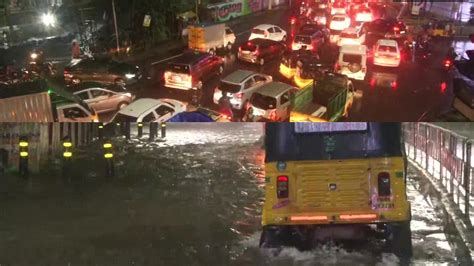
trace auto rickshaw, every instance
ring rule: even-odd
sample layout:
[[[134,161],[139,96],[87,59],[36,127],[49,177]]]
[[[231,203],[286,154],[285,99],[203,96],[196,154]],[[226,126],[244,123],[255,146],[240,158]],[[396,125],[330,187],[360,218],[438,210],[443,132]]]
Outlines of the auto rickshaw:
[[[294,82],[297,87],[301,89],[311,84],[315,81],[322,79],[326,72],[332,70],[332,65],[324,63],[320,60],[318,56],[312,55],[313,56],[302,57],[297,63],[296,71],[294,77]]]
[[[432,32],[432,36],[435,37],[451,37],[454,33],[454,31],[452,23],[448,21],[439,21],[435,23]]]
[[[412,244],[410,224],[411,218],[411,206],[407,196],[407,182],[406,178],[407,162],[400,123],[316,123],[301,122],[297,123],[267,123],[265,127],[265,147],[266,151],[265,166],[265,199],[262,215],[262,232],[260,240],[260,248],[279,248],[283,246],[291,246],[303,250],[308,250],[328,241],[346,241],[357,240],[366,241],[370,237],[382,239],[388,250],[404,260],[409,259],[412,255]]]

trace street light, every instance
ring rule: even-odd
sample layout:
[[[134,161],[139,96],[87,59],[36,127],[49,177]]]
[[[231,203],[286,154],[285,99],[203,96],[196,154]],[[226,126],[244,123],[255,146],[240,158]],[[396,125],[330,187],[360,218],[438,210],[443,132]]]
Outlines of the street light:
[[[48,13],[46,13],[41,16],[41,20],[44,25],[48,27],[54,27],[56,23],[56,18],[54,14]]]

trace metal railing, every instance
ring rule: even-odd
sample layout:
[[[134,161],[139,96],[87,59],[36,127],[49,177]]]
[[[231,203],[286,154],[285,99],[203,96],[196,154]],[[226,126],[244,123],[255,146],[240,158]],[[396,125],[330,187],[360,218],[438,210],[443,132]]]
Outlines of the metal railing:
[[[473,141],[450,130],[432,124],[424,123],[404,123],[403,126],[405,147],[407,155],[410,159],[427,172],[448,192],[453,202],[457,205],[464,216],[469,220],[470,216],[470,212],[474,199],[473,174],[471,145]]]

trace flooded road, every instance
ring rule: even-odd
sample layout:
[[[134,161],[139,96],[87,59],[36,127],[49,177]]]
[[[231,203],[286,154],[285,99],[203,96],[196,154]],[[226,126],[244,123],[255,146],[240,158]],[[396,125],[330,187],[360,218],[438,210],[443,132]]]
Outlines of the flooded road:
[[[0,179],[0,265],[247,265],[398,265],[397,256],[383,253],[380,241],[370,241],[361,247],[348,250],[342,247],[329,245],[304,253],[292,248],[283,248],[277,256],[259,250],[258,245],[261,229],[260,222],[264,193],[264,169],[263,124],[170,124],[168,128],[166,140],[155,141],[114,139],[116,171],[116,177],[107,181],[99,143],[75,152],[73,169],[67,173],[72,182],[64,184],[59,161],[54,161],[39,174],[26,181],[10,175]],[[439,202],[428,193],[430,189],[411,174],[408,191],[412,206],[413,220],[412,225],[414,252],[413,265],[442,264],[449,265],[456,264],[456,247],[446,228],[442,213],[436,207]]]

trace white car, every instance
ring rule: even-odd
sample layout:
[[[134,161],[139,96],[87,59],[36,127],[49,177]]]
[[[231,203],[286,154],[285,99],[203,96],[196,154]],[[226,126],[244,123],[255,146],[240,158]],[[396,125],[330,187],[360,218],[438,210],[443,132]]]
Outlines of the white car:
[[[350,27],[351,21],[351,20],[349,17],[349,16],[342,14],[336,14],[331,18],[331,22],[330,23],[329,28],[333,30],[343,30],[349,27]]]
[[[286,41],[287,37],[287,32],[277,26],[269,24],[263,24],[253,28],[251,34],[249,38],[249,40],[258,39],[256,38],[263,39],[269,39],[275,41]]]
[[[350,27],[345,29],[340,33],[338,42],[337,43],[338,46],[347,45],[360,45],[364,44],[366,36],[363,30],[355,28]]]
[[[336,65],[336,73],[342,74],[347,76],[350,78],[358,80],[364,80],[367,72],[367,47],[364,45],[341,45],[338,61]]]
[[[222,79],[220,83],[214,92],[213,100],[215,104],[219,104],[219,101],[223,95],[223,91],[226,92],[230,99],[231,104],[234,109],[241,110],[245,108],[250,98],[255,91],[262,86],[272,81],[272,77],[268,75],[257,73],[252,71],[244,70],[237,70],[229,75]]]
[[[251,120],[256,121],[286,121],[290,119],[291,104],[291,100],[298,91],[298,89],[282,82],[269,82],[255,91],[250,99],[249,109],[247,110],[247,114]]]
[[[382,40],[378,40],[374,48],[374,65],[389,67],[399,67],[401,60],[401,55],[400,50],[398,44],[395,40],[384,39],[380,39]]]
[[[113,119],[114,122],[165,122],[174,116],[179,113],[185,112],[187,109],[187,105],[180,101],[172,99],[159,99],[143,98],[135,101],[131,103],[127,106],[118,112]]]

